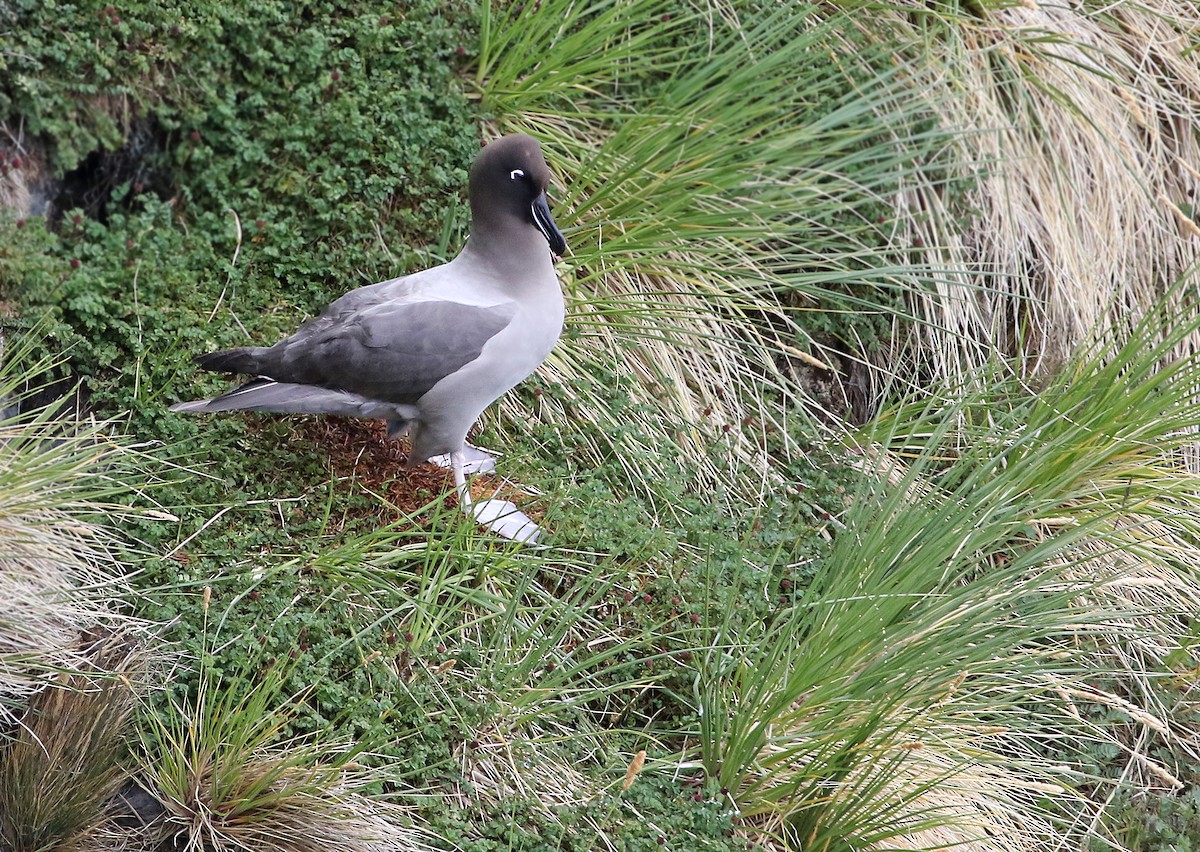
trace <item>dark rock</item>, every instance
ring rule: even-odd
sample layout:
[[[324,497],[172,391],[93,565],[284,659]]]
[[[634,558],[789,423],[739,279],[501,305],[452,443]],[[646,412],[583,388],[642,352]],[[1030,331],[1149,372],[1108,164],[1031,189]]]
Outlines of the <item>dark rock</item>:
[[[125,783],[111,802],[113,822],[123,828],[144,828],[152,825],[167,815],[168,811],[155,797],[148,792],[136,781],[131,779]]]

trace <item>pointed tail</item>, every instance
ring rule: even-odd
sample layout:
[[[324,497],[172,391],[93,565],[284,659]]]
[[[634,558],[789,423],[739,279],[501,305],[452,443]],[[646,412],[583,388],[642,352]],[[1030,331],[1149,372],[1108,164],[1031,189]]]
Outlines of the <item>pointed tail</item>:
[[[194,357],[195,363],[204,369],[217,372],[251,375],[257,375],[262,372],[261,357],[266,350],[262,347],[239,347],[203,354]]]

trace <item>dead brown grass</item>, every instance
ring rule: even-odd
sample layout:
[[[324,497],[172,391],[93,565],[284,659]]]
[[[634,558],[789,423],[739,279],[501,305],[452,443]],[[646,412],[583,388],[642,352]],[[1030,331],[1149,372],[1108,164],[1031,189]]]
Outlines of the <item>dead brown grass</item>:
[[[332,476],[345,488],[357,489],[382,498],[368,513],[358,516],[381,525],[407,521],[415,529],[425,529],[437,520],[432,517],[431,506],[440,497],[439,505],[449,510],[458,507],[451,472],[433,463],[427,463],[411,470],[407,469],[408,441],[388,438],[384,421],[323,417],[305,419],[296,424],[299,438],[317,445],[326,453]],[[517,503],[537,522],[542,516],[535,503],[536,498],[502,477],[488,474],[479,474],[467,478],[473,499],[481,500],[498,497]]]

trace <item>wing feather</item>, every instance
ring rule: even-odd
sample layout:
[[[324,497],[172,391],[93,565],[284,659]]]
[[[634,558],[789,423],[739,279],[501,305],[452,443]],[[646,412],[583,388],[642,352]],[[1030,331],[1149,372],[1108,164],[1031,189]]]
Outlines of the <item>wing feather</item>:
[[[513,303],[484,306],[434,300],[428,301],[387,301],[347,311],[328,312],[266,351],[261,362],[263,374],[277,381],[348,391],[368,398],[403,404],[412,404],[440,381],[477,358],[488,341],[510,324],[517,310]]]

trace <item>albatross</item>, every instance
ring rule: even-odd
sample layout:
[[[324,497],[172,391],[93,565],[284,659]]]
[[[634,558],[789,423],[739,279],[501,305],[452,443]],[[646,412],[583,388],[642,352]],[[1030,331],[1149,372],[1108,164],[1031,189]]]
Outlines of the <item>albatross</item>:
[[[538,142],[528,135],[503,136],[481,149],[470,170],[468,191],[472,226],[462,251],[449,263],[347,292],[290,336],[269,347],[245,346],[198,355],[193,360],[205,370],[250,376],[250,380],[214,398],[178,403],[170,410],[182,412],[218,412],[236,410],[276,413],[328,414],[387,420],[389,438],[410,437],[409,468],[436,457],[448,458],[460,507],[485,527],[511,539],[531,544],[541,532],[536,524],[510,502],[496,499],[473,502],[464,476],[468,450],[477,464],[491,459],[466,443],[467,432],[489,405],[532,373],[547,357],[561,334],[565,306],[552,255],[564,255],[566,242],[552,216],[545,193],[551,174]]]

